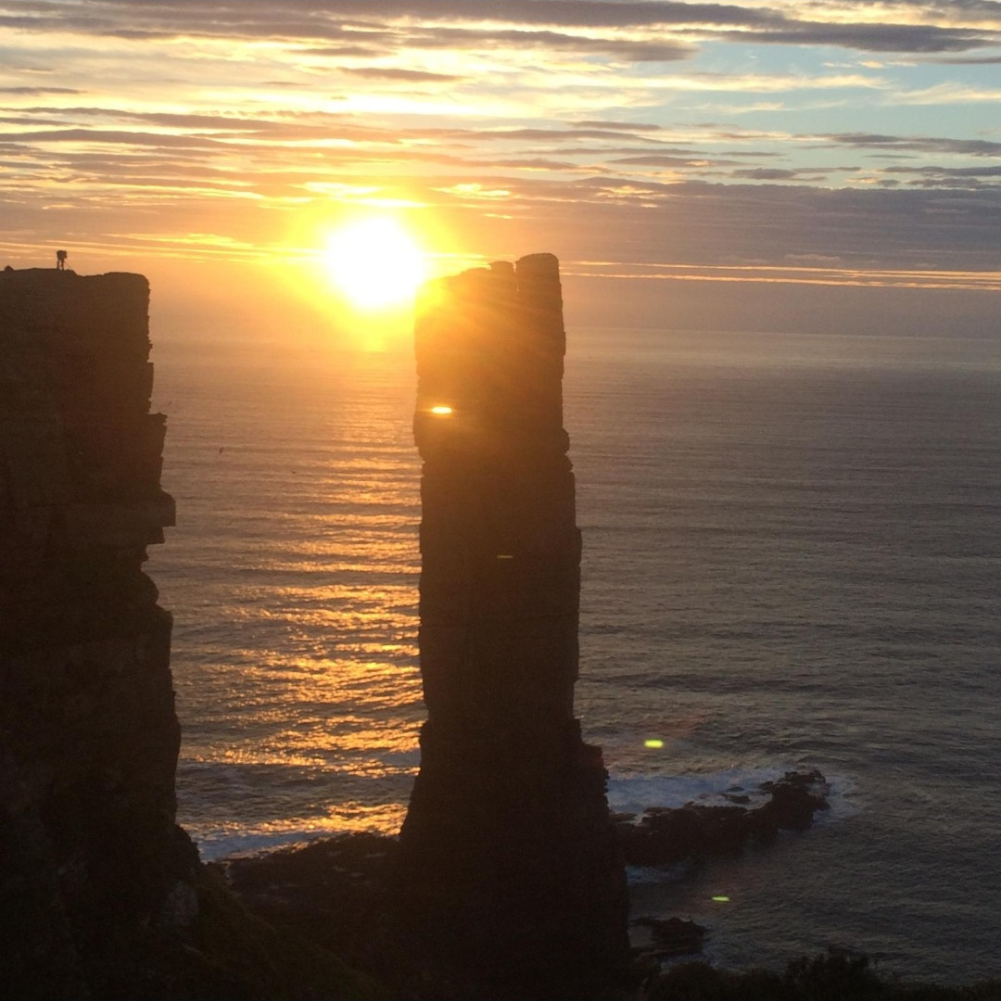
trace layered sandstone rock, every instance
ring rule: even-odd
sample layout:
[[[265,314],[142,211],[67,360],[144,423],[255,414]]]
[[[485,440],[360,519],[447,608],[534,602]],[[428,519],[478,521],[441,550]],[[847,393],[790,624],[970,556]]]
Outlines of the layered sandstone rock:
[[[149,413],[153,373],[149,358],[147,281],[134,273],[84,277],[62,270],[0,271],[0,997],[38,1001],[228,1001],[235,998],[263,1001],[387,997],[387,989],[348,969],[331,953],[296,933],[274,928],[247,911],[210,867],[199,866],[196,848],[175,822],[175,768],[181,741],[169,665],[171,615],[158,606],[156,588],[142,570],[149,544],[163,542],[163,527],[174,523],[174,503],[159,487],[165,416]]]
[[[409,931],[421,941],[427,957],[495,983],[532,982],[537,987],[548,974],[565,988],[576,978],[622,969],[627,952],[625,881],[605,798],[606,775],[598,748],[584,744],[573,709],[573,687],[577,676],[580,539],[575,517],[575,487],[562,415],[562,382],[565,341],[558,262],[552,255],[538,254],[432,283],[421,293],[416,330],[418,387],[414,434],[424,462],[422,484],[420,627],[421,666],[428,717],[421,734],[421,766],[400,840],[401,892]]]
[[[38,270],[0,272],[0,911],[3,979],[50,996],[84,996],[96,987],[92,971],[119,938],[133,930],[190,921],[198,904],[190,880],[198,859],[192,844],[175,825],[174,775],[180,739],[169,668],[171,616],[157,605],[157,590],[142,570],[148,544],[163,541],[163,526],[174,524],[173,500],[159,488],[165,417],[149,413],[153,373],[148,357],[148,284],[139,274],[80,277],[72,271]]]

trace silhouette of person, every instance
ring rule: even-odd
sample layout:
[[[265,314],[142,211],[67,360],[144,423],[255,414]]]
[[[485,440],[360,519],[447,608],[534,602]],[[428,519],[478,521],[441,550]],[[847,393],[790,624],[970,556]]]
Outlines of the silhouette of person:
[[[59,250],[56,252],[57,264],[57,270],[65,270],[65,264],[68,254],[66,250]]]

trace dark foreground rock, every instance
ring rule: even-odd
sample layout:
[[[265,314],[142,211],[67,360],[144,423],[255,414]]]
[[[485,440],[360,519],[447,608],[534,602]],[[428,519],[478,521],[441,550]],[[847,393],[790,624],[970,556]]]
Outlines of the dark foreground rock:
[[[399,848],[397,839],[366,833],[344,835],[286,847],[264,854],[226,860],[212,867],[224,875],[235,894],[258,915],[273,924],[290,930],[336,953],[352,966],[386,972],[396,961],[386,957],[392,899],[390,893],[391,879]]]
[[[384,890],[395,861],[396,840],[372,835],[349,835],[253,857],[231,860],[219,866],[245,904],[296,943],[305,939],[341,952],[356,967],[364,967],[386,985],[392,997],[411,999],[492,998],[538,998],[539,993],[494,994],[478,985],[435,977],[403,952],[386,951],[386,918],[394,903]],[[647,962],[647,979],[616,992],[599,989],[566,997],[645,1001],[1001,1001],[1001,980],[958,987],[913,983],[879,974],[864,954],[833,951],[823,955],[795,960],[782,972],[760,969],[733,971],[717,969],[704,962],[683,963],[661,972]],[[662,921],[639,919],[651,927],[655,955],[689,955],[700,945],[706,930],[692,922],[671,918]]]
[[[534,973],[532,980],[500,983],[488,969],[480,976],[461,965],[448,965],[424,949],[425,936],[409,936],[404,904],[394,890],[401,851],[397,839],[369,834],[352,834],[284,848],[262,855],[230,859],[215,866],[246,906],[270,925],[297,939],[306,939],[322,949],[334,952],[349,965],[385,985],[394,997],[413,999],[524,999],[549,998],[611,999],[631,997],[639,978],[624,983],[620,971],[616,971],[619,987],[609,986],[610,976],[567,976],[560,956],[551,956],[553,969],[561,971],[562,979]],[[535,971],[537,963],[524,967]]]
[[[956,987],[914,983],[878,975],[864,954],[833,950],[825,954],[791,961],[783,973],[761,969],[738,972],[716,969],[703,962],[683,964],[648,979],[639,993],[640,1001],[1001,1001],[1001,979]]]
[[[337,954],[351,968],[362,971],[356,985],[384,984],[389,996],[410,999],[484,999],[488,1001],[549,996],[646,1001],[765,1001],[884,1001],[1001,1001],[1001,980],[957,988],[915,984],[879,976],[864,955],[841,952],[796,960],[782,973],[764,970],[737,972],[716,969],[703,962],[683,963],[660,973],[657,960],[697,955],[711,930],[679,917],[635,919],[634,923],[649,926],[651,943],[638,955],[634,980],[615,989],[598,982],[569,984],[560,995],[550,982],[539,989],[505,993],[428,965],[421,954],[395,934],[393,916],[400,903],[391,890],[399,848],[396,839],[358,833],[289,847],[262,855],[231,859],[210,868],[224,877],[235,894],[252,913],[291,942],[308,943],[321,955]],[[770,801],[750,813],[761,813],[775,823],[774,831],[802,826],[806,806],[818,811],[825,786],[819,773],[793,773],[768,786]],[[678,810],[654,810],[651,815],[659,817],[690,810],[691,804]],[[752,830],[768,831],[759,819]]]
[[[656,958],[672,958],[682,956],[694,956],[701,952],[709,929],[691,920],[674,917],[660,919],[641,917],[633,921],[634,925],[650,927],[652,947],[642,952],[647,955],[651,955]]]
[[[668,866],[687,861],[700,861],[713,857],[739,854],[748,843],[764,844],[772,842],[781,830],[804,831],[812,825],[814,813],[829,809],[827,798],[829,789],[824,777],[817,769],[809,772],[788,772],[778,781],[765,783],[759,788],[770,797],[757,808],[747,805],[709,805],[690,803],[677,809],[651,808],[646,810],[637,824],[630,815],[619,816],[618,828],[627,864],[643,866]]]
[[[539,981],[519,993],[507,985],[506,994],[494,983],[474,982],[467,972],[431,961],[419,942],[401,932],[400,901],[393,888],[401,851],[397,839],[371,834],[353,834],[297,845],[260,855],[229,859],[217,865],[238,897],[263,920],[339,955],[347,964],[374,977],[402,997],[434,998],[571,997],[604,997],[617,995],[607,978],[595,977],[554,983]],[[819,772],[791,773],[761,788],[770,796],[762,806],[705,807],[693,803],[676,810],[652,808],[638,825],[622,821],[616,826],[623,839],[626,857],[634,864],[661,865],[739,850],[750,837],[765,842],[780,829],[804,829],[816,810],[826,808],[826,784]],[[644,950],[646,959],[698,955],[709,930],[693,922],[672,917],[636,919],[651,928],[651,947]],[[619,978],[619,995],[628,988],[629,978]]]
[[[386,987],[348,967],[341,958],[304,936],[271,925],[240,903],[218,874],[207,867],[197,866],[188,877],[191,895],[169,920],[157,919],[144,926],[95,915],[92,927],[69,926],[70,934],[62,944],[75,959],[71,982],[62,963],[46,968],[36,956],[15,950],[16,939],[5,939],[1,948],[5,964],[0,969],[0,998],[45,1001],[333,1001],[381,1001],[392,996]],[[6,932],[25,914],[4,914]]]

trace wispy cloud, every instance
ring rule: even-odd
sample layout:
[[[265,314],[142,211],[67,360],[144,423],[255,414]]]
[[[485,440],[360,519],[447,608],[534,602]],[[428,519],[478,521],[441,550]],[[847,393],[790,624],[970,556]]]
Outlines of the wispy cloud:
[[[765,268],[768,281],[863,281],[858,275],[995,272],[1001,252],[999,142],[988,133],[1001,92],[988,74],[1001,49],[1001,4],[975,0],[888,0],[876,5],[843,0],[740,1],[720,3],[612,0],[283,0],[282,4],[223,0],[0,0],[0,205],[7,241],[15,232],[25,247],[75,234],[83,247],[207,258],[263,259],[286,252],[310,226],[365,207],[391,208],[438,226],[488,256],[520,250],[525,238],[544,243],[569,260],[607,260],[620,272],[722,278],[722,268]],[[764,272],[731,272],[727,281],[765,281]]]
[[[972,86],[953,82],[947,82],[897,95],[896,102],[903,105],[952,105],[974,103],[988,103],[996,104],[1001,102],[1001,87]]]
[[[362,67],[344,67],[343,72],[364,79],[390,81],[407,83],[452,82],[462,79],[460,75],[450,74],[445,74],[421,70],[414,70],[391,67],[366,66]]]
[[[980,157],[985,156],[1001,156],[1001,142],[977,139],[960,139],[941,137],[913,136],[901,136],[865,133],[841,133],[822,137],[834,144],[880,150],[901,150],[925,153],[948,153],[960,155]]]
[[[997,30],[954,28],[931,25],[901,24],[847,24],[812,22],[793,22],[777,29],[767,29],[753,32],[753,40],[757,43],[833,46],[865,52],[900,53],[918,54],[948,52],[962,52],[995,46],[1001,43],[1001,37]],[[722,36],[731,40],[749,41],[745,33],[728,33]]]

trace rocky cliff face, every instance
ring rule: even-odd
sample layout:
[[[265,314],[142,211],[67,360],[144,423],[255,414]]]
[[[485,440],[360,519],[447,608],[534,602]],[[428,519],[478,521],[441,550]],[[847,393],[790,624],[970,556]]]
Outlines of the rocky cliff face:
[[[157,605],[157,589],[142,570],[148,544],[163,542],[163,527],[174,523],[173,501],[159,487],[165,417],[149,413],[153,373],[148,357],[148,284],[139,274],[80,277],[69,270],[0,271],[0,926],[0,979],[37,986],[47,996],[86,996],[97,988],[91,970],[135,930],[190,920],[198,902],[189,880],[198,862],[194,847],[175,825],[174,775],[180,739],[169,668],[171,616]]]
[[[622,969],[626,956],[626,888],[608,811],[600,749],[583,744],[573,709],[573,687],[577,676],[580,538],[575,519],[575,487],[562,416],[562,379],[565,340],[558,264],[553,255],[541,254],[468,272],[427,286],[419,303],[416,335],[418,390],[414,435],[424,462],[422,484],[420,631],[421,667],[428,718],[421,735],[421,766],[400,840],[402,914],[427,957],[501,986],[529,982],[537,992],[549,974],[572,994],[574,979]]]

